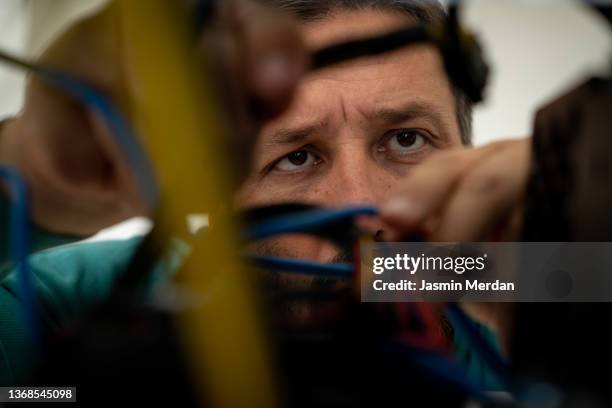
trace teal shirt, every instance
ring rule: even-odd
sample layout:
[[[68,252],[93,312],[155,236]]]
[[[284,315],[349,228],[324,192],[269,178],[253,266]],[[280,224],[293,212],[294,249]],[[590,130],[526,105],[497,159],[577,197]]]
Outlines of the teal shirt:
[[[54,331],[77,321],[92,306],[105,300],[109,294],[115,280],[124,270],[140,240],[136,238],[125,241],[113,241],[67,245],[62,247],[37,253],[30,258],[30,267],[37,298],[41,311],[41,318],[44,328]],[[28,329],[24,322],[22,305],[18,297],[18,284],[16,271],[12,271],[0,282],[0,384],[12,384],[26,377],[34,363],[35,348],[30,340]]]
[[[6,273],[10,269],[13,264],[13,260],[11,258],[9,241],[10,243],[10,212],[9,203],[0,190],[0,279],[4,276],[2,272]],[[34,253],[45,249],[55,247],[77,241],[80,237],[62,234],[50,233],[32,224],[30,230],[31,246],[30,250]]]

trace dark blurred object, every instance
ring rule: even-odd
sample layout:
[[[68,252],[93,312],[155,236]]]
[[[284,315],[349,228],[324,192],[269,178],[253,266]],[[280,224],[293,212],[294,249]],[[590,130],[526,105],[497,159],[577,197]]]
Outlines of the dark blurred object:
[[[312,55],[312,69],[319,69],[354,58],[382,53],[420,43],[433,43],[438,47],[443,59],[445,69],[450,80],[456,86],[474,103],[482,102],[489,76],[489,68],[482,48],[475,35],[460,24],[459,17],[460,8],[459,1],[455,1],[449,8],[448,20],[445,27],[418,25],[411,28],[397,30],[386,34],[365,39],[336,44],[317,51]]]
[[[219,0],[186,0],[186,4],[191,16],[192,16],[193,26],[197,29],[195,30],[198,34],[205,25],[214,15],[217,10]]]
[[[536,117],[533,141],[532,175],[527,192],[523,236],[524,241],[612,241],[612,83],[610,79],[592,78],[539,111]],[[561,395],[560,406],[610,406],[612,402],[612,389],[604,369],[612,365],[612,333],[605,328],[605,320],[612,312],[610,303],[557,303],[553,304],[520,304],[516,306],[515,329],[512,345],[512,359],[516,373],[522,378],[529,381],[546,382],[555,386]]]
[[[195,406],[201,405],[195,397],[200,395],[193,386],[188,356],[184,356],[184,349],[174,316],[166,311],[152,307],[123,302],[116,298],[110,302],[95,309],[76,327],[50,339],[47,343],[45,361],[39,373],[30,383],[48,386],[65,386],[69,384],[77,387],[77,402],[87,406]]]
[[[533,141],[532,175],[527,194],[525,224],[523,238],[527,241],[610,241],[612,237],[612,100],[612,87],[610,79],[592,78],[538,112],[536,117]]]
[[[315,301],[330,302],[345,312],[342,322],[324,329],[287,331],[271,323],[279,364],[283,406],[294,407],[349,407],[396,406],[429,407],[434,406],[461,407],[470,396],[460,382],[447,381],[453,374],[444,370],[444,376],[433,372],[413,357],[415,353],[425,359],[438,354],[432,350],[423,350],[397,340],[397,334],[406,329],[393,311],[394,305],[363,305],[346,292],[326,298],[322,297]],[[206,401],[198,401],[188,357],[184,353],[173,313],[153,305],[143,306],[114,297],[112,301],[92,311],[79,326],[50,340],[46,362],[38,376],[28,384],[77,386],[77,401],[88,406],[137,405],[207,406]],[[275,301],[269,304],[269,316],[274,316],[280,304]],[[442,354],[441,359],[449,358]]]
[[[462,90],[473,103],[481,102],[484,98],[484,94],[489,76],[489,68],[485,58],[483,50],[475,35],[461,26],[459,19],[459,10],[458,2],[454,2],[449,8],[448,23],[444,33],[438,45],[442,54],[446,71],[450,79],[458,88]]]
[[[609,1],[606,2],[606,0],[601,0],[603,1],[595,1],[593,5],[594,8],[603,15],[603,16],[608,22],[608,23],[612,24],[612,3],[611,5]]]
[[[464,390],[440,379],[416,363],[410,356],[410,351],[425,355],[427,351],[402,346],[394,347],[392,340],[397,333],[397,326],[391,304],[379,311],[368,305],[354,302],[346,305],[348,309],[343,321],[327,331],[285,332],[277,336],[280,363],[287,405],[291,407],[397,407],[401,406],[420,407],[462,407],[470,397]]]

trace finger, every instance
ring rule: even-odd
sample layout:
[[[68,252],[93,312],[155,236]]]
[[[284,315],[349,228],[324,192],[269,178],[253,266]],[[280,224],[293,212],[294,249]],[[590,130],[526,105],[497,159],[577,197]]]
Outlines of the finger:
[[[523,197],[528,176],[529,160],[529,143],[525,139],[508,145],[503,149],[489,156],[470,171],[462,180],[441,212],[439,225],[430,238],[435,241],[476,241],[485,238],[500,224],[500,220],[506,219],[512,214],[514,209]]]
[[[247,0],[235,0],[226,3],[222,10],[220,23],[224,25],[223,31],[226,36],[227,54],[231,70],[236,73],[255,114],[265,118],[279,114],[288,106],[296,86],[306,68],[307,54],[297,27],[292,18],[278,10]]]
[[[501,148],[501,144],[491,144],[479,149],[460,149],[438,153],[420,164],[407,178],[402,184],[401,188],[381,209],[381,217],[386,225],[386,238],[392,240],[400,239],[410,233],[438,211],[457,185],[462,175],[493,151]]]
[[[288,17],[276,10],[272,10],[247,0],[220,2],[219,15],[214,26],[201,34],[204,47],[203,53],[209,56],[214,55],[206,61],[212,61],[216,72],[218,94],[228,115],[226,144],[229,148],[232,156],[241,158],[234,170],[238,183],[247,175],[256,134],[264,121],[280,113],[288,107],[298,82],[305,70],[306,53],[296,27]]]

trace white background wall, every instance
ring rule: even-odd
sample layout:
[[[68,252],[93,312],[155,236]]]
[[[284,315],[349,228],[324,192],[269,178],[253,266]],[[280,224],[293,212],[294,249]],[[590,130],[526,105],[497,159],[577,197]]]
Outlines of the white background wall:
[[[103,4],[106,0],[0,0],[0,47],[16,55],[28,58],[34,58],[41,53],[50,40],[68,24],[83,15],[93,11]],[[21,72],[9,67],[0,64],[0,119],[18,112],[23,102],[23,91],[25,75]]]
[[[466,2],[465,18],[467,22],[477,30],[486,47],[493,69],[493,74],[486,104],[476,109],[474,121],[474,136],[477,145],[508,136],[516,137],[529,134],[534,109],[566,88],[594,69],[600,69],[612,61],[611,33],[606,25],[588,9],[573,2],[558,0],[471,0]],[[61,27],[89,9],[100,5],[105,0],[0,0],[0,47],[30,57],[36,55]],[[17,112],[22,102],[23,76],[0,65],[0,118]]]
[[[478,33],[490,58],[493,71],[486,103],[476,109],[474,119],[474,137],[477,144],[505,137],[525,136],[530,133],[534,110],[595,70],[609,69],[612,62],[612,33],[604,20],[590,9],[577,2],[558,0],[539,1],[535,0],[471,0],[466,2],[465,19]]]
[[[25,8],[22,0],[3,0],[0,4],[0,45],[1,49],[18,54],[24,51],[25,45]],[[0,64],[0,119],[18,110],[22,103],[23,75],[17,71],[9,70]]]

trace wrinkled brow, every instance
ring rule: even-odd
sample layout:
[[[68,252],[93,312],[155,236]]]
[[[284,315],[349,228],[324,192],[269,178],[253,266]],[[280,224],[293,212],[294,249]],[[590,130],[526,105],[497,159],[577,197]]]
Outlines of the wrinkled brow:
[[[443,128],[443,120],[440,108],[428,102],[414,101],[396,108],[392,107],[379,108],[364,112],[362,111],[363,115],[371,122],[380,123],[387,125],[395,125],[412,120],[419,119],[427,120],[437,127]],[[263,140],[263,146],[267,147],[283,145],[291,145],[300,143],[307,139],[314,134],[321,132],[328,124],[328,120],[293,127],[282,128],[275,131],[270,135],[264,135]]]
[[[375,109],[368,111],[362,111],[363,115],[371,122],[385,124],[383,125],[391,126],[418,119],[423,119],[440,129],[444,129],[444,124],[443,115],[439,107],[431,103],[419,101],[417,102],[413,101],[403,106],[396,107],[387,107]]]
[[[329,124],[326,120],[314,123],[302,125],[302,126],[283,128],[274,131],[270,136],[264,135],[263,146],[272,146],[296,144],[302,142],[312,135],[321,131]]]
[[[412,102],[407,105],[396,108],[382,108],[373,110],[369,112],[364,112],[364,116],[370,120],[384,122],[390,124],[395,124],[415,119],[421,118],[428,119],[434,122],[442,122],[442,116],[439,108],[432,104],[424,102]]]

